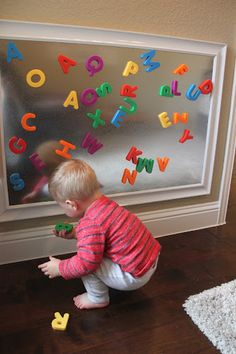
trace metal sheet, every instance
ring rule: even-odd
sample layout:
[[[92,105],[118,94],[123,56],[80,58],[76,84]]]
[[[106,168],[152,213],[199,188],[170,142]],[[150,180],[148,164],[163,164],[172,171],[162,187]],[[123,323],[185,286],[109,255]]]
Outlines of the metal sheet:
[[[55,152],[55,143],[62,139],[76,146],[76,150],[70,151],[73,157],[84,159],[94,167],[101,183],[104,185],[103,193],[112,194],[183,186],[201,183],[208,125],[210,95],[202,95],[195,101],[188,100],[185,94],[191,84],[199,85],[202,81],[212,78],[213,56],[190,54],[168,51],[157,51],[153,61],[160,61],[160,67],[150,72],[146,72],[140,55],[146,51],[142,49],[127,48],[111,46],[15,40],[14,43],[23,56],[23,60],[13,59],[7,64],[7,40],[0,40],[0,61],[5,153],[8,184],[9,205],[22,205],[24,196],[29,194],[42,175],[34,167],[28,157],[36,151],[48,167],[41,172],[47,175],[61,160]],[[141,157],[155,160],[152,173],[148,173],[144,170],[138,174],[134,185],[120,183],[125,167],[131,171],[135,169],[135,164],[126,160],[126,156],[133,145],[144,152]],[[132,98],[137,104],[137,111],[133,114],[126,114],[118,128],[111,124],[111,120],[121,105],[129,107],[120,94],[120,89],[123,84],[138,86],[136,98]],[[94,105],[86,106],[80,102],[80,94],[87,88],[97,88],[104,82],[108,82],[112,87],[112,92],[104,97],[99,97]],[[186,125],[181,122],[166,129],[161,126],[158,114],[166,111],[171,121],[173,112],[189,112],[189,119]],[[38,88],[31,88],[26,81],[26,74],[33,69],[41,69],[47,78],[45,84]],[[104,61],[104,69],[91,77],[85,67],[86,60],[93,55],[99,55]],[[91,154],[80,146],[88,131],[104,145],[96,153]],[[14,136],[20,137],[27,142],[27,150],[21,154],[13,154],[8,147],[9,139]],[[161,85],[171,85],[173,80],[178,80],[178,90],[181,96],[165,97],[159,94]],[[21,117],[28,112],[36,113],[36,118],[29,123],[38,127],[34,132],[25,131],[21,124]],[[18,192],[14,191],[9,181],[10,174],[18,172],[25,182],[25,188]],[[76,66],[70,67],[68,74],[63,73],[57,58],[61,53],[77,62]],[[126,64],[130,59],[139,65],[139,73],[127,77],[121,76]],[[73,106],[64,107],[63,105],[71,90],[76,90],[79,101],[79,109],[75,110]],[[95,113],[96,109],[101,109],[101,117],[105,122],[105,126],[92,127],[92,119],[87,117],[87,113]],[[191,69],[184,75],[173,75],[173,70],[184,62]],[[38,202],[51,200],[46,187],[31,202]],[[164,173],[160,171],[156,158],[170,157],[169,163]],[[178,143],[185,129],[189,129],[195,138],[183,144]]]

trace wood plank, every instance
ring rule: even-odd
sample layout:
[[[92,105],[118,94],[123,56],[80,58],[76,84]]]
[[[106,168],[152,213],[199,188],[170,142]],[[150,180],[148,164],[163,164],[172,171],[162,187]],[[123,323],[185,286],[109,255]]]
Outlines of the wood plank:
[[[156,273],[148,284],[140,290],[128,292],[111,291],[111,305],[104,309],[79,311],[74,306],[72,298],[79,293],[84,291],[81,280],[65,281],[59,278],[52,280],[47,279],[37,268],[38,264],[42,263],[44,259],[5,265],[0,267],[1,288],[0,293],[0,354],[61,354],[103,354],[107,353],[120,354],[180,354],[203,353],[212,354],[218,352],[203,334],[197,328],[183,310],[182,305],[188,296],[232,280],[236,278],[236,239],[235,235],[236,223],[236,175],[234,170],[226,225],[211,229],[195,231],[179,235],[168,236],[160,239],[163,248]],[[70,313],[70,320],[66,332],[53,331],[50,324],[55,311]]]

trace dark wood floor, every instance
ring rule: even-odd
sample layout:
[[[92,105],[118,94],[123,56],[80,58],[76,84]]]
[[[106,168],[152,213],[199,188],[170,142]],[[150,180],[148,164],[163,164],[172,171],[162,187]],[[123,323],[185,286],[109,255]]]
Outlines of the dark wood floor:
[[[157,272],[149,284],[140,290],[132,292],[111,292],[111,305],[105,309],[85,311],[77,311],[72,302],[73,296],[83,291],[81,280],[65,281],[61,279],[50,280],[43,276],[36,266],[43,260],[37,260],[2,266],[0,270],[1,287],[0,296],[0,354],[75,354],[79,353],[88,354],[182,354],[203,353],[210,354],[218,352],[208,340],[191,321],[182,308],[182,304],[188,296],[236,278],[236,173],[234,173],[226,225],[216,228],[192,232],[160,239],[163,249]],[[62,313],[69,312],[70,318],[67,330],[63,332],[52,330],[50,323],[56,310]]]

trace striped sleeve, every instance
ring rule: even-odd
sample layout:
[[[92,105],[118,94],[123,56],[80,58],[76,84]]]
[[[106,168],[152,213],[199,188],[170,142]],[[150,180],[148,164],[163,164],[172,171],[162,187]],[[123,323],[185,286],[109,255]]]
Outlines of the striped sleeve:
[[[81,277],[87,275],[96,271],[102,261],[104,252],[105,244],[105,235],[100,226],[101,225],[95,225],[96,221],[84,220],[82,224],[78,226],[76,230],[77,234],[77,254],[65,260],[62,260],[59,265],[59,269],[61,276],[65,279],[69,279]]]

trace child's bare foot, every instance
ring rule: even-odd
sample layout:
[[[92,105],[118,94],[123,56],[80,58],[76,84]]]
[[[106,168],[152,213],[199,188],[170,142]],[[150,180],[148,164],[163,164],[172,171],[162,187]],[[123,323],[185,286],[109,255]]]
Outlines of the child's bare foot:
[[[100,303],[94,303],[88,299],[87,293],[83,293],[83,294],[77,296],[73,298],[75,304],[77,308],[82,309],[90,309],[101,308],[105,307],[109,305],[109,300],[108,302]]]

